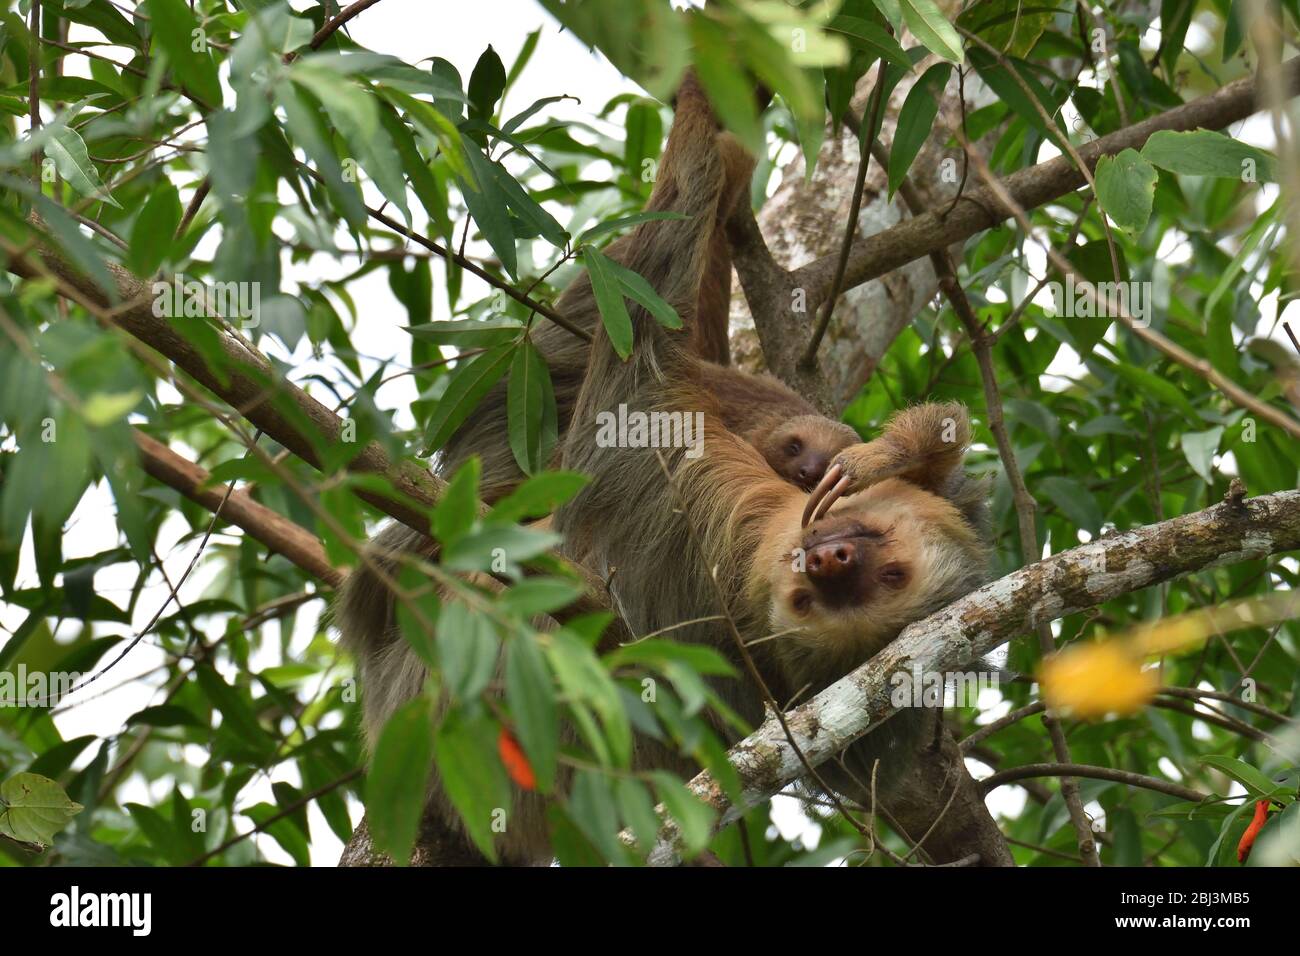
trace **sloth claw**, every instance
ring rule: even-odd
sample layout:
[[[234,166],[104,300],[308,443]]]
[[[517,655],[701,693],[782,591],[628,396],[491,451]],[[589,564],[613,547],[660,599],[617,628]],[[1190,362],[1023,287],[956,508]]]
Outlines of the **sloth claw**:
[[[829,509],[848,489],[852,483],[850,476],[844,474],[843,464],[835,462],[827,470],[821,481],[811,492],[802,517],[802,526],[805,527],[822,517]]]

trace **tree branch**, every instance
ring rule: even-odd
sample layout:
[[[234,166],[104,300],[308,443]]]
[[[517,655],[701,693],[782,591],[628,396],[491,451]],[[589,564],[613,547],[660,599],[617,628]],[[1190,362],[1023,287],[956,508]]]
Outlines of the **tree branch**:
[[[992,582],[907,628],[875,657],[787,715],[786,722],[807,758],[814,764],[822,763],[893,714],[891,674],[919,669],[929,674],[959,670],[1021,632],[1133,592],[1204,568],[1241,562],[1300,548],[1300,491],[1287,491],[1245,500],[1231,498],[1203,511],[1108,536],[1056,555]],[[717,780],[705,771],[687,784],[693,794],[720,812],[720,826],[733,822],[747,808],[759,804],[801,776],[802,769],[776,720],[769,720],[728,753],[742,783],[742,800],[734,806]],[[660,831],[660,841],[649,857],[653,865],[672,865],[678,860],[679,833],[670,819]]]
[[[325,22],[321,28],[313,36],[309,44],[311,49],[316,50],[345,24],[365,10],[379,2],[379,0],[358,0],[340,11],[338,15]]]
[[[1002,785],[1028,778],[1056,776],[1063,779],[1077,777],[1106,780],[1163,793],[1181,800],[1199,802],[1206,799],[1207,795],[1187,787],[1144,774],[1104,767],[1070,763],[1072,764],[1031,764],[1000,771],[979,782],[980,789],[985,794]]]
[[[988,187],[967,192],[952,211],[936,210],[854,243],[846,270],[845,287],[849,289],[1001,223],[1013,213]],[[1254,78],[1242,78],[1217,91],[1081,146],[1077,151],[1090,170],[1101,156],[1115,154],[1127,148],[1139,149],[1153,133],[1163,130],[1221,129],[1252,114],[1260,107],[1258,83]],[[1086,181],[1069,156],[1063,155],[1009,175],[1002,181],[1009,194],[1023,209],[1035,208],[1082,187]],[[836,257],[828,254],[792,271],[793,285],[807,289],[810,301],[821,303],[828,293],[836,266]],[[1283,82],[1289,96],[1300,94],[1300,56],[1282,65]]]
[[[208,471],[178,454],[161,442],[136,429],[133,433],[145,472],[210,511],[216,512],[219,507],[221,518],[240,528],[274,552],[278,553],[309,574],[332,587],[339,587],[345,575],[331,565],[318,538],[302,527],[252,498],[244,491],[236,490],[227,497],[223,488],[209,485]]]
[[[35,258],[16,249],[8,240],[0,240],[8,256],[7,268],[23,278],[54,277],[59,292],[164,356],[274,440],[317,469],[324,467],[323,452],[342,443],[344,423],[334,412],[301,389],[284,379],[261,352],[226,329],[212,328],[215,346],[221,354],[220,368],[214,368],[203,351],[177,329],[168,318],[154,315],[151,287],[114,263],[104,263],[114,281],[117,304],[111,304],[105,291],[73,268],[57,251],[41,245]],[[392,484],[393,493],[356,488],[356,495],[417,532],[429,534],[429,513],[444,494],[447,483],[410,458],[396,463],[376,441],[363,447],[343,466],[351,473],[378,475]],[[583,579],[588,592],[554,615],[559,621],[587,613],[610,610],[611,604],[603,581],[581,565],[572,565]],[[613,644],[629,638],[621,617],[615,616],[602,640]]]

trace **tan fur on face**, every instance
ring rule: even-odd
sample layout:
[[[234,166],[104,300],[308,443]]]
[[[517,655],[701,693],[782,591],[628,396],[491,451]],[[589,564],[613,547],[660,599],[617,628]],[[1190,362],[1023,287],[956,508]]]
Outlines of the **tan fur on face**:
[[[815,601],[803,612],[795,606],[795,596],[812,588],[796,559],[805,533],[796,514],[784,513],[774,516],[772,530],[751,569],[750,588],[755,597],[761,595],[770,609],[769,623],[773,633],[790,632],[790,637],[775,642],[784,665],[817,683],[857,666],[894,638],[903,627],[973,588],[986,559],[986,548],[953,503],[907,482],[890,479],[837,503],[830,515],[836,518],[852,517],[882,536],[876,559],[879,564],[900,564],[908,570],[908,583],[896,591],[881,588],[868,603],[848,608],[827,609]]]

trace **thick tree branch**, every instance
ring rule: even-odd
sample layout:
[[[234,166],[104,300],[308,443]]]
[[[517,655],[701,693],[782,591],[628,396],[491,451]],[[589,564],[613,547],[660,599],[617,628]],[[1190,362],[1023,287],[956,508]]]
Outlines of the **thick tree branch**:
[[[968,191],[952,211],[936,210],[854,243],[846,270],[845,288],[852,288],[1011,218],[1012,212],[990,189],[984,188]],[[1260,93],[1255,78],[1245,78],[1226,85],[1222,89],[1081,146],[1077,151],[1090,170],[1101,156],[1115,154],[1127,148],[1139,149],[1154,132],[1165,130],[1221,129],[1254,113],[1260,106]],[[1070,157],[1063,155],[1009,175],[1002,181],[1017,205],[1029,210],[1058,198],[1084,185],[1085,179]],[[828,254],[791,272],[792,284],[807,290],[811,302],[820,303],[828,293],[836,266],[836,257]],[[1300,94],[1300,56],[1283,64],[1283,83],[1289,96]]]
[[[807,758],[815,764],[823,762],[894,714],[891,675],[900,672],[944,673],[960,669],[1022,632],[1129,593],[1203,568],[1240,562],[1300,548],[1300,491],[1285,491],[1248,500],[1232,498],[1203,511],[1106,537],[1059,554],[994,581],[908,628],[875,657],[786,716],[786,722]],[[721,813],[721,826],[733,822],[743,810],[764,801],[800,777],[803,770],[775,719],[769,721],[730,750],[729,758],[741,778],[743,793],[740,805],[733,805],[712,775],[704,771],[688,784],[693,793]],[[669,819],[650,858],[653,865],[675,864],[679,839],[675,824]]]
[[[318,538],[297,524],[251,498],[245,491],[236,490],[227,497],[223,488],[209,484],[209,474],[205,469],[181,456],[164,444],[136,429],[134,436],[145,472],[210,511],[216,512],[219,507],[222,519],[240,528],[274,552],[278,553],[309,574],[332,587],[339,587],[345,575],[331,565]]]

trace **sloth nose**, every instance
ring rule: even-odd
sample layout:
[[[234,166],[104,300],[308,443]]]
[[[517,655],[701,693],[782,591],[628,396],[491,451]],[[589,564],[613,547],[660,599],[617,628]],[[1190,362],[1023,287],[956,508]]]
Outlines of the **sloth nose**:
[[[852,598],[859,590],[864,576],[860,573],[865,561],[861,542],[851,539],[840,539],[813,546],[806,553],[806,571],[814,585],[824,598],[846,600]]]
[[[801,485],[810,486],[820,480],[825,473],[828,462],[827,456],[814,454],[806,455],[800,460],[797,472],[798,481]]]

